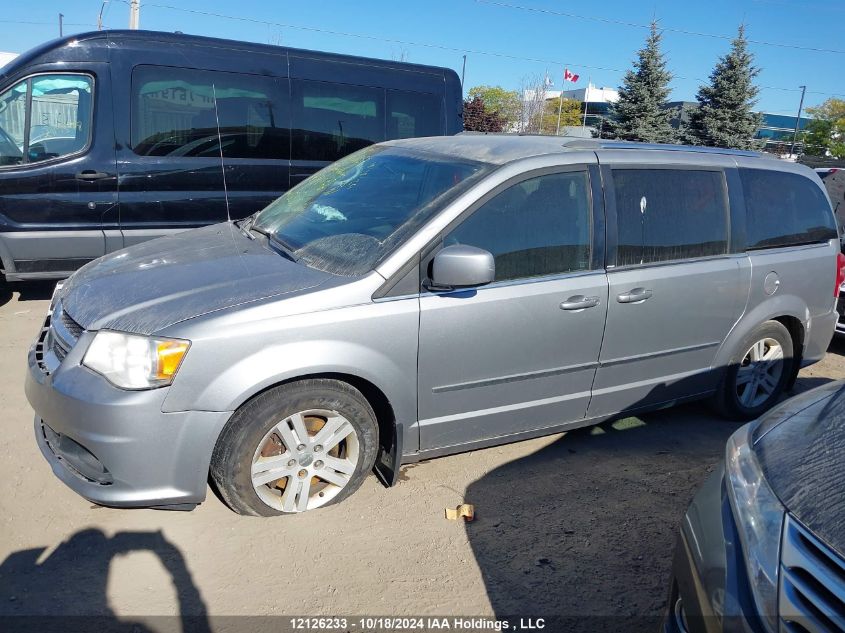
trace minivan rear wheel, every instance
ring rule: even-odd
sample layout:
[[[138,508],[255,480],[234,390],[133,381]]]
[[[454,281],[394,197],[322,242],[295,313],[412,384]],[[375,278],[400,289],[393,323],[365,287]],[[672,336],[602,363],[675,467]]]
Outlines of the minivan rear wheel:
[[[792,338],[787,328],[777,321],[767,321],[753,331],[738,347],[723,378],[720,388],[714,398],[716,407],[720,414],[730,419],[739,420],[748,420],[756,418],[776,403],[790,379],[794,360]]]
[[[219,438],[212,457],[211,474],[221,496],[234,511],[244,515],[269,516],[299,513],[339,502],[359,488],[374,464],[378,443],[378,429],[375,414],[361,392],[346,383],[328,379],[312,379],[282,385],[258,395],[236,411]]]

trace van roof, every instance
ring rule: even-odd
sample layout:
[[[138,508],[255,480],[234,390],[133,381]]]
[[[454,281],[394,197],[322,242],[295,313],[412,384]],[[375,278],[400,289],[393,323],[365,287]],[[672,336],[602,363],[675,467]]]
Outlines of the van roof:
[[[131,41],[154,44],[192,44],[267,53],[287,53],[314,56],[342,61],[365,61],[385,67],[411,69],[421,72],[441,74],[445,72],[454,73],[454,70],[443,67],[342,54],[325,51],[301,49],[250,42],[186,34],[177,32],[169,32],[142,30],[121,30],[117,29],[79,33],[48,41],[23,53],[0,70],[0,77],[11,74],[20,67],[39,62],[46,57],[51,61],[56,57],[56,52],[65,49],[70,49],[74,58],[89,55],[98,48],[105,50],[119,48],[119,44],[111,45],[123,41]],[[91,61],[107,61],[104,58]]]
[[[464,132],[456,136],[444,137],[430,137],[389,141],[385,144],[419,149],[436,153],[458,156],[487,163],[502,164],[525,158],[536,156],[577,151],[620,150],[665,151],[727,155],[776,160],[776,157],[757,152],[718,148],[596,139],[534,135]]]

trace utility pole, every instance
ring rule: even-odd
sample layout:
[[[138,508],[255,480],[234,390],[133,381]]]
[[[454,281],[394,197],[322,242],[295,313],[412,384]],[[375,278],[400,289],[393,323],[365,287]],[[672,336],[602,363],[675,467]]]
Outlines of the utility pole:
[[[463,56],[463,63],[462,68],[461,81],[462,93],[463,93],[464,89],[465,72],[467,55],[465,53]],[[462,99],[464,95],[462,94],[462,95]]]
[[[63,13],[59,13],[58,17],[59,19],[59,37],[63,37],[63,17],[64,17]]]
[[[799,86],[802,90],[796,122],[790,151],[790,156],[794,155],[795,145],[800,124],[800,120],[802,111],[804,98],[805,97],[806,85],[803,86]]]
[[[140,0],[130,0],[129,30],[135,30],[139,29],[140,9]]]

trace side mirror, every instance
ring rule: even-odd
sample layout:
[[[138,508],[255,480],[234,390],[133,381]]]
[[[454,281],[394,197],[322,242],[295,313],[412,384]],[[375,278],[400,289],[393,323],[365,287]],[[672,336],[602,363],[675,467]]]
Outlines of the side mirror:
[[[444,288],[474,287],[484,285],[493,281],[495,277],[495,265],[493,255],[488,251],[468,245],[453,245],[444,248],[436,254],[432,264],[432,282],[434,286]]]

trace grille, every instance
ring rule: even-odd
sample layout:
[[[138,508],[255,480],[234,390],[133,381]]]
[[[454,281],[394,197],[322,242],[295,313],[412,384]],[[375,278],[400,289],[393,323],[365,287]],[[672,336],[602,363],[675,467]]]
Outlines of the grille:
[[[48,315],[36,345],[35,353],[37,363],[44,373],[48,374],[55,370],[66,357],[76,343],[84,328],[65,313],[60,302],[54,309],[52,313]],[[55,361],[51,361],[48,351],[55,357]]]
[[[792,517],[787,515],[782,544],[780,583],[779,610],[783,630],[793,633],[813,632],[838,633],[845,632],[845,559],[821,541]]]
[[[61,322],[72,336],[75,342],[83,332],[83,328],[75,321],[62,309],[61,314]]]

